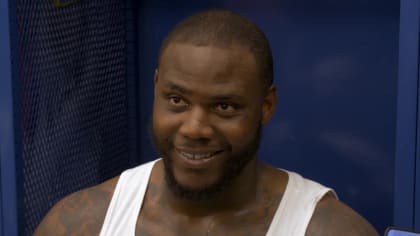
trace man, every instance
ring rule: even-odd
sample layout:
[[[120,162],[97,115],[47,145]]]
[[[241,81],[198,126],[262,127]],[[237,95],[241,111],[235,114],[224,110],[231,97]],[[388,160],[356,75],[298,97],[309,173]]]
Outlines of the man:
[[[161,49],[158,66],[154,76],[155,87],[152,130],[154,143],[162,158],[127,171],[121,175],[102,184],[73,194],[60,201],[48,214],[38,228],[35,235],[163,235],[167,236],[178,235],[283,235],[304,236],[348,235],[361,236],[378,235],[370,224],[359,215],[337,199],[332,190],[293,173],[277,169],[259,161],[256,157],[262,126],[270,120],[276,106],[276,90],[272,82],[273,74],[271,50],[265,36],[255,25],[239,15],[223,10],[209,10],[189,17],[177,25],[166,38]]]

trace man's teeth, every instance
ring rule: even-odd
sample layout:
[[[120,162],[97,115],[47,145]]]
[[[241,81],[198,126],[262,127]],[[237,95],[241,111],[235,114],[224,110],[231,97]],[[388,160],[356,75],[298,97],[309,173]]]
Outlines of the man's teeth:
[[[198,160],[203,159],[207,159],[213,156],[213,153],[207,153],[195,154],[183,152],[180,152],[182,156],[186,157],[187,159]]]

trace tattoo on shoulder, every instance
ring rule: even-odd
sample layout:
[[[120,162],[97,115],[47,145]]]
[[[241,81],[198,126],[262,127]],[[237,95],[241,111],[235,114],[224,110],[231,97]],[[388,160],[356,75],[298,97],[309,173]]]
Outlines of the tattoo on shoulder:
[[[80,191],[70,195],[65,198],[54,207],[47,217],[47,222],[43,222],[37,230],[37,235],[98,235],[101,228],[110,199],[113,191],[106,187],[101,185],[93,188]]]

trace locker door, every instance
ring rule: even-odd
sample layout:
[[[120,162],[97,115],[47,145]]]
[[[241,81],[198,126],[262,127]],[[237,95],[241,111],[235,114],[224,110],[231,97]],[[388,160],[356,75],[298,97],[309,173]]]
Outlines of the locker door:
[[[419,160],[420,152],[420,142],[419,97],[419,36],[420,14],[420,2],[415,0],[401,0],[399,55],[398,101],[396,136],[395,179],[395,185],[394,224],[397,226],[412,229],[420,230],[420,175],[420,164]]]

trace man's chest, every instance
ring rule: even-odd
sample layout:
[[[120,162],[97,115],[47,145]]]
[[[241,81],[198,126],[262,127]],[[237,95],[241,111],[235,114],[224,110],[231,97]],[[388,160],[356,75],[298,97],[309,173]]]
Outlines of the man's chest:
[[[139,214],[136,225],[136,236],[158,236],[162,235],[169,236],[192,236],[229,235],[246,235],[261,236],[266,235],[278,206],[278,203],[262,204],[249,209],[244,209],[240,211],[223,213],[205,217],[188,218],[170,213],[160,206],[144,204]]]
[[[222,235],[253,236],[266,235],[270,225],[271,219],[263,220],[264,219],[257,220],[253,217],[249,219],[246,219],[242,217],[238,217],[237,219],[225,220],[216,219],[212,220],[192,221],[188,223],[180,223],[179,219],[170,220],[170,217],[164,217],[160,219],[148,219],[145,217],[139,217],[136,226],[136,236],[158,236],[162,235],[169,236],[199,236]]]

